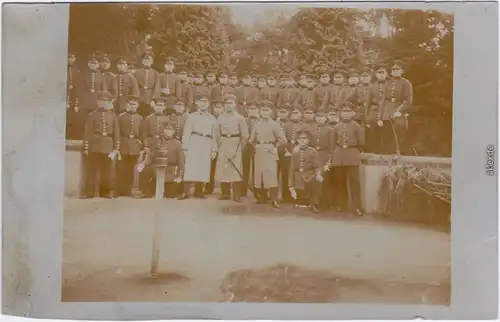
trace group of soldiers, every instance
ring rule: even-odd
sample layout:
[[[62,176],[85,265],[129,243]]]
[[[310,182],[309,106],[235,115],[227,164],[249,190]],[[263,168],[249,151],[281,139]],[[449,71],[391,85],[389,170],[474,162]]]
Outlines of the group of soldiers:
[[[87,161],[85,198],[94,197],[96,184],[102,196],[131,195],[135,188],[144,197],[153,196],[156,182],[154,166],[159,149],[167,150],[165,182],[166,196],[184,199],[191,197],[203,198],[214,191],[214,182],[220,182],[221,200],[232,199],[237,202],[250,191],[261,204],[269,201],[278,209],[279,201],[307,205],[316,213],[323,207],[347,208],[348,189],[354,213],[362,214],[358,171],[361,151],[386,154],[397,154],[407,128],[407,116],[412,103],[413,93],[411,82],[402,77],[404,64],[397,60],[388,65],[378,64],[374,70],[323,70],[317,75],[287,72],[280,75],[276,73],[254,77],[249,73],[238,75],[225,71],[188,72],[183,66],[175,66],[174,58],[164,58],[165,71],[161,73],[152,69],[154,54],[147,51],[142,57],[142,68],[131,69],[127,58],[119,58],[116,63],[117,74],[110,72],[111,62],[107,55],[90,56],[87,69],[80,71],[75,67],[76,55],[69,55],[68,80],[68,131],[83,133],[84,151]]]

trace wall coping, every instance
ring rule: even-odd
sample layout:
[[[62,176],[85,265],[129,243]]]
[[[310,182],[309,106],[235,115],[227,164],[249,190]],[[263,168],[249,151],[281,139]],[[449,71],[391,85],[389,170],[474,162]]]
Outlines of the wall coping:
[[[452,158],[439,157],[419,156],[400,156],[397,160],[393,160],[392,156],[388,155],[382,155],[367,153],[362,153],[361,158],[362,164],[369,165],[389,165],[398,164],[403,165],[405,164],[417,166],[426,166],[436,168],[451,168]],[[66,151],[82,151],[83,141],[81,140],[66,140],[65,145]]]

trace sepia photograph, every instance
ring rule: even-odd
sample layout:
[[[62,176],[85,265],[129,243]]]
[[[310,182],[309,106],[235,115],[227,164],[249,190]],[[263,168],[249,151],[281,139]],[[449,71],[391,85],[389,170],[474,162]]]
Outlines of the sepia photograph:
[[[69,11],[64,214],[63,219],[62,302],[253,302],[404,304],[451,305],[451,160],[453,105],[454,21],[453,11],[363,8],[325,8],[293,4],[252,3],[198,4],[71,4]]]

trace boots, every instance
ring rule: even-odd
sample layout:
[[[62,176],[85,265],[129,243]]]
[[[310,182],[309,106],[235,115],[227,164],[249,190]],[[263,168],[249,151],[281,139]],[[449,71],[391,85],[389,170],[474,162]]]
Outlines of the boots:
[[[232,186],[233,200],[234,201],[239,203],[240,202],[241,202],[240,194],[241,192],[241,184],[238,182],[234,182],[230,185]]]
[[[230,183],[220,183],[221,193],[221,197],[220,195],[219,200],[230,200],[231,197],[230,196],[231,191],[230,190]]]

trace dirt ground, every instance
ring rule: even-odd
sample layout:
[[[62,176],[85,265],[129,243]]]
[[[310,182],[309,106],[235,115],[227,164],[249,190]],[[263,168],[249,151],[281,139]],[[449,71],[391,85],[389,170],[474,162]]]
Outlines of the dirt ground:
[[[278,210],[246,200],[244,204],[236,204],[231,201],[217,201],[214,196],[207,200],[164,200],[161,204],[161,229],[160,274],[156,279],[148,276],[152,252],[154,201],[120,198],[115,200],[97,199],[89,200],[67,199],[65,203],[63,259],[63,301],[114,301],[223,302],[320,302],[448,304],[450,297],[450,233],[417,225],[387,222],[368,216],[360,218],[346,214],[326,213],[314,215],[306,210],[286,206]]]

